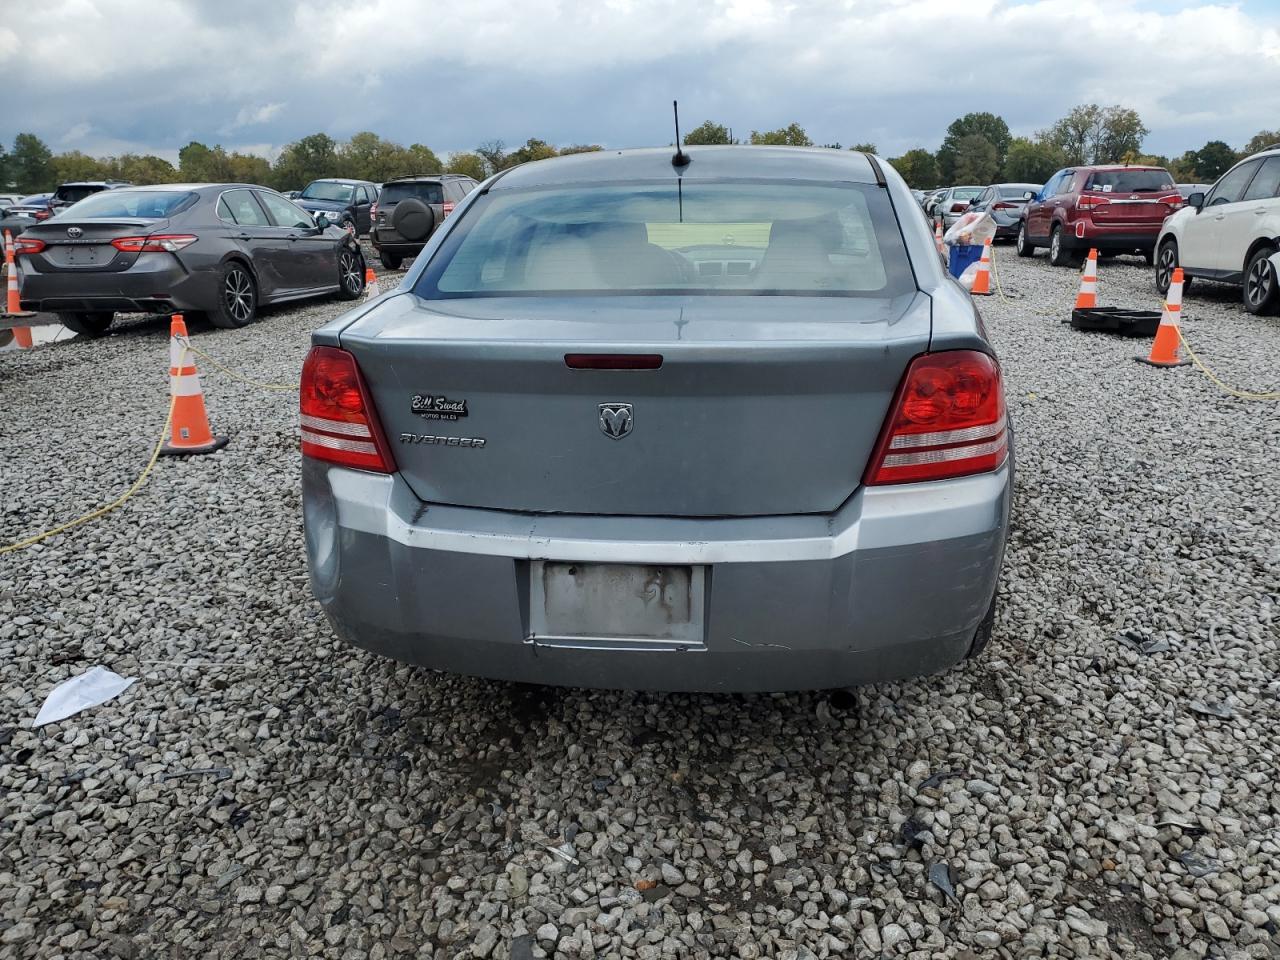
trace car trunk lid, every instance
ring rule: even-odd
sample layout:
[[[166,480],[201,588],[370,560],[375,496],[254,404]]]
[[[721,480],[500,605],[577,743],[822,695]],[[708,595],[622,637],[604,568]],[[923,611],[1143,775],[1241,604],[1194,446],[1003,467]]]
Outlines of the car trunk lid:
[[[1184,202],[1168,173],[1159,169],[1128,169],[1099,171],[1090,175],[1077,201],[1078,208],[1089,211],[1095,222],[1117,226],[1157,227],[1173,212],[1181,208]]]
[[[36,266],[43,272],[120,272],[128,269],[139,255],[135,252],[119,251],[111,241],[126,237],[145,236],[163,232],[168,222],[164,219],[128,217],[71,221],[60,219],[42,224],[26,231],[27,237],[41,240],[46,246],[39,254]]]
[[[921,294],[889,299],[765,297],[626,297],[559,299],[485,298],[428,302],[407,293],[384,302],[369,323],[358,323],[342,334],[342,345],[357,357],[402,475],[418,497],[428,502],[528,512],[682,516],[740,516],[830,512],[857,489],[904,368],[930,340],[929,299]],[[570,353],[590,357],[648,355],[647,369],[573,369],[565,360]]]

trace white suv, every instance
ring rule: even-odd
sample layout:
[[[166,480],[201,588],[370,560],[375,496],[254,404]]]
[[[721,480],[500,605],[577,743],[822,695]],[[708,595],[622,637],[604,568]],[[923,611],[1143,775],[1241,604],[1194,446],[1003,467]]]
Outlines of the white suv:
[[[1219,179],[1208,194],[1192,193],[1187,199],[1187,206],[1165,219],[1157,242],[1156,285],[1162,295],[1167,291],[1174,267],[1182,266],[1188,285],[1193,278],[1242,285],[1245,309],[1254,314],[1280,313],[1280,145],[1275,145],[1238,163]]]

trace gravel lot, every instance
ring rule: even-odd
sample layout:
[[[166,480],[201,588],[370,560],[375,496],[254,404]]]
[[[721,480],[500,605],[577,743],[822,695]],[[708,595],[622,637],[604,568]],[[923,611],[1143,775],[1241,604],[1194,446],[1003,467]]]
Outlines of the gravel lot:
[[[981,304],[1007,371],[1019,456],[1016,515],[996,636],[984,659],[928,680],[863,688],[850,695],[665,696],[532,688],[430,674],[349,649],[334,639],[307,591],[297,485],[295,400],[235,383],[202,364],[212,421],[233,443],[215,457],[163,462],[137,498],[107,518],[0,561],[0,949],[2,957],[892,957],[1280,957],[1280,473],[1276,466],[1280,403],[1231,400],[1193,369],[1153,370],[1129,359],[1149,343],[1072,332],[1063,326],[1078,277],[998,247],[996,261],[1010,297]],[[99,343],[73,340],[0,356],[3,543],[105,503],[133,481],[158,433],[167,401],[167,323],[139,319]],[[1280,388],[1280,322],[1245,315],[1234,290],[1190,294],[1183,321],[1189,341],[1227,382],[1255,389]],[[296,381],[310,331],[341,308],[325,302],[272,312],[243,332],[194,327],[193,343],[246,375],[275,382]],[[141,680],[114,702],[35,732],[29,724],[51,686],[98,663]],[[1101,302],[1157,307],[1150,270],[1136,260],[1102,264]]]

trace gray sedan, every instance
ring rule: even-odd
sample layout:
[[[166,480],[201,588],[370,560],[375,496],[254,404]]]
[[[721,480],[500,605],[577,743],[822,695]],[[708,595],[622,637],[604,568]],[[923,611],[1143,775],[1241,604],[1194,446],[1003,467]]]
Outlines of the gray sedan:
[[[1039,193],[1043,185],[1030,183],[1003,183],[989,186],[976,198],[971,202],[966,212],[988,213],[996,223],[996,238],[1015,238],[1020,230],[1022,214],[1028,202]]]
[[[713,147],[581,154],[511,168],[472,192],[430,240],[399,288],[315,331],[301,386],[303,512],[312,589],[338,633],[360,647],[431,668],[521,681],[594,687],[738,691],[834,687],[939,671],[981,651],[991,633],[1008,523],[1013,464],[1000,369],[969,296],[944,273],[928,226],[901,177],[873,156],[820,148]]]
[[[51,219],[28,227],[16,242],[21,274],[20,298],[24,309],[54,312],[74,332],[95,336],[106,333],[117,312],[205,312],[214,325],[239,328],[255,320],[259,306],[307,297],[336,294],[340,299],[355,300],[364,290],[364,262],[357,242],[345,231],[311,215],[273,190],[244,184],[196,184],[122,188],[92,194]]]

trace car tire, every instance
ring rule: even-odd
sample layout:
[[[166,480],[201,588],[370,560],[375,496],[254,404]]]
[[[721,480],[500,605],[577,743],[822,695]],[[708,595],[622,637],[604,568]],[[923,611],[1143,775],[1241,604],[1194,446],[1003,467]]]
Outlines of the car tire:
[[[1160,247],[1158,254],[1155,259],[1155,285],[1158,293],[1162,296],[1166,296],[1171,281],[1173,270],[1180,266],[1179,259],[1177,241],[1169,237]],[[1192,278],[1184,276],[1183,289],[1184,294],[1189,290],[1192,283]]]
[[[1255,251],[1245,266],[1243,285],[1243,299],[1246,310],[1253,315],[1270,316],[1280,313],[1280,279],[1275,268],[1267,261],[1276,252],[1273,248],[1265,246]]]
[[[82,312],[65,312],[56,314],[64,326],[77,334],[89,337],[100,337],[106,334],[114,319],[114,313],[109,311],[98,311]]]
[[[398,270],[401,266],[403,261],[402,257],[398,255],[380,251],[379,255],[379,259],[384,268],[388,270]]]
[[[1070,247],[1061,226],[1056,224],[1052,229],[1049,250],[1049,260],[1052,265],[1058,267],[1078,266],[1082,262],[1080,255]]]
[[[338,280],[339,286],[337,294],[338,299],[346,301],[353,301],[357,299],[365,292],[365,265],[363,256],[360,252],[344,247],[338,254]]]
[[[1015,242],[1015,247],[1017,255],[1021,257],[1030,257],[1034,256],[1036,248],[1029,238],[1025,220],[1020,225],[1020,226]]]
[[[215,326],[225,329],[234,329],[244,327],[256,319],[258,304],[256,281],[246,265],[236,259],[224,263],[221,268],[217,286],[217,302],[214,308],[207,312],[208,319]]]

